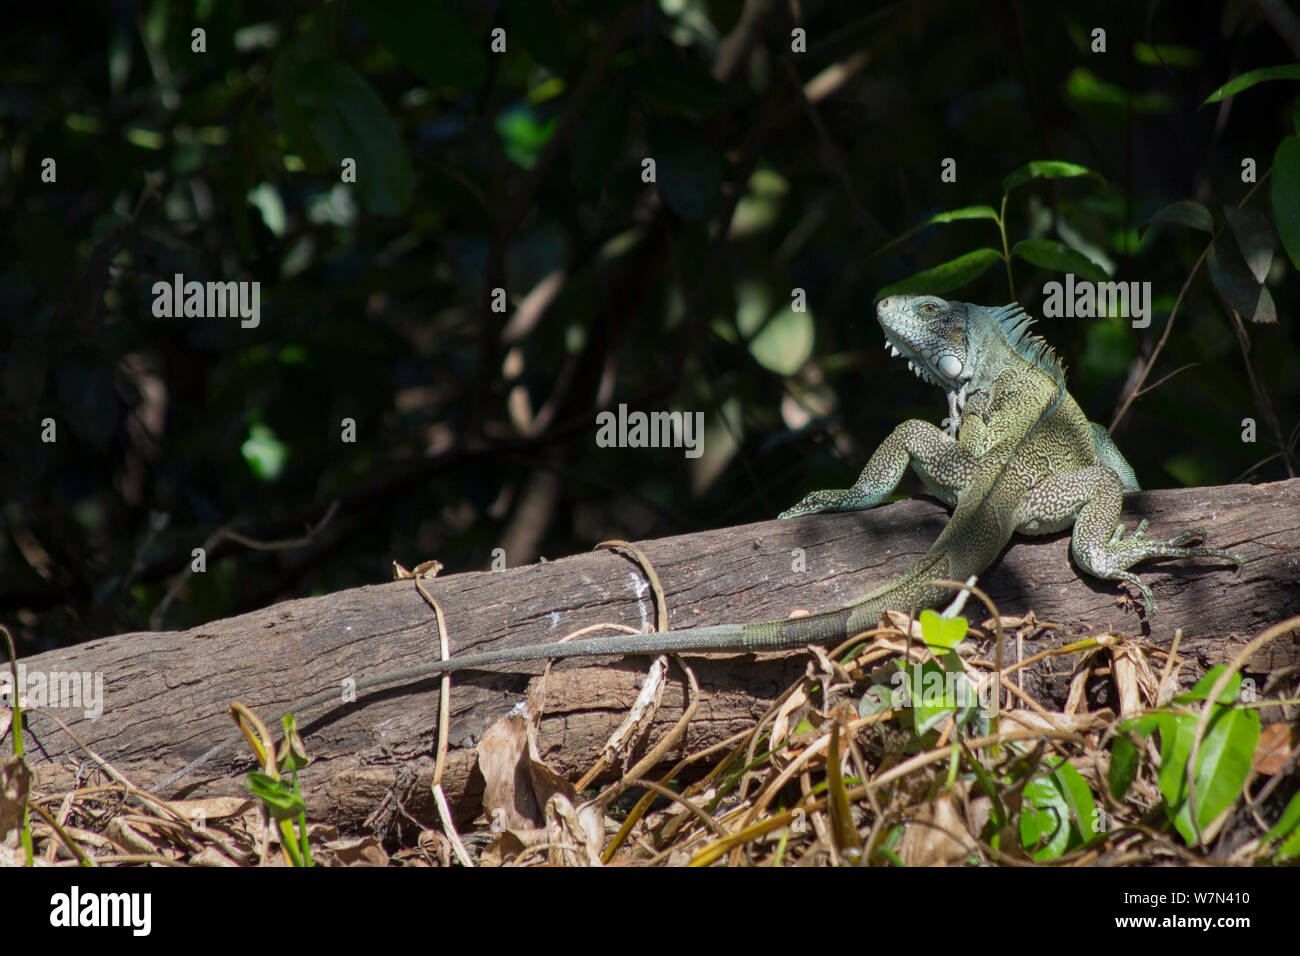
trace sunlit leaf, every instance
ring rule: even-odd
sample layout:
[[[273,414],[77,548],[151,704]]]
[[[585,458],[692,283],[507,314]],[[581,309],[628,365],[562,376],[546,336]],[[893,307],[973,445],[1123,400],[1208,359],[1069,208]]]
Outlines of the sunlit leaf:
[[[1207,105],[1244,91],[1262,82],[1285,79],[1300,80],[1300,64],[1291,64],[1260,68],[1241,75],[1227,82],[1209,95],[1202,105]]]
[[[1226,668],[1222,665],[1216,665],[1200,678],[1193,687],[1174,698],[1176,703],[1191,703],[1207,700],[1211,691]],[[1218,704],[1229,705],[1235,701],[1242,685],[1242,674],[1237,670],[1229,678],[1217,698]]]
[[[1023,790],[1020,823],[1022,845],[1031,852],[1035,860],[1049,860],[1058,858],[1067,850],[1070,840],[1070,808],[1059,782],[1052,776],[1043,776],[1030,781]]]
[[[1192,48],[1174,44],[1151,44],[1143,42],[1134,42],[1134,56],[1138,61],[1146,65],[1189,68],[1199,65],[1202,59],[1201,53]]]
[[[1002,182],[1002,193],[1008,193],[1020,186],[1034,179],[1045,178],[1050,179],[1089,176],[1101,179],[1100,175],[1083,166],[1068,162],[1051,160],[1037,160],[1028,163],[1009,174]]]
[[[1062,762],[1053,775],[1070,810],[1072,818],[1077,827],[1080,836],[1085,843],[1091,841],[1096,834],[1097,810],[1095,800],[1086,781],[1075,767],[1068,762]]]
[[[974,205],[951,210],[935,214],[918,224],[913,226],[892,240],[875,250],[868,258],[874,257],[932,225],[972,220],[986,219],[996,222],[998,218],[997,212],[991,207],[986,205]]]
[[[275,434],[271,428],[262,424],[253,424],[250,429],[250,437],[241,444],[241,453],[253,474],[263,481],[272,482],[278,479],[282,473],[288,457],[288,448]]]
[[[1281,841],[1277,856],[1278,862],[1285,862],[1300,855],[1300,793],[1295,793],[1277,822],[1265,835],[1262,841],[1266,844]]]
[[[924,609],[919,617],[924,641],[929,647],[950,650],[960,644],[968,629],[968,621],[963,617],[944,617],[931,609]]]
[[[503,150],[509,159],[525,169],[530,169],[535,165],[537,158],[554,132],[556,121],[554,117],[543,119],[533,107],[526,103],[519,103],[503,110],[496,116],[496,126],[502,142]]]
[[[1195,805],[1197,826],[1203,832],[1212,821],[1236,802],[1250,769],[1252,756],[1260,733],[1260,720],[1257,711],[1236,707],[1216,707],[1216,711],[1198,751],[1195,772]],[[1191,801],[1184,800],[1178,807],[1174,820],[1175,825],[1188,844],[1194,844],[1196,839],[1191,816]]]
[[[1117,83],[1104,80],[1085,68],[1077,67],[1069,75],[1066,82],[1066,94],[1068,99],[1082,107],[1102,108],[1117,112],[1121,110],[1139,114],[1169,114],[1178,108],[1178,100],[1172,95],[1161,90],[1144,91],[1140,90],[1132,91]]]
[[[885,287],[877,293],[878,298],[898,294],[924,293],[942,294],[964,286],[980,276],[1002,258],[1000,253],[990,248],[982,248],[969,253]]]
[[[804,365],[812,354],[814,335],[813,317],[809,311],[796,312],[786,306],[768,321],[764,325],[761,331],[749,343],[750,350],[756,360],[765,367],[782,375],[792,375]]]

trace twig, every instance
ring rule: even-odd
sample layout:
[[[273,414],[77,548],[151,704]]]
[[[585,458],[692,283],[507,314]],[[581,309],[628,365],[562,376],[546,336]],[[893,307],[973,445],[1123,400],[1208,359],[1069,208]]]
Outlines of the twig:
[[[1216,233],[1196,261],[1183,284],[1172,309],[1164,330],[1151,355],[1145,363],[1136,383],[1117,411],[1107,431],[1109,435],[1113,435],[1118,425],[1141,390],[1142,386],[1155,363],[1169,336],[1182,301],[1201,265],[1208,255],[1218,234]]]
[[[1249,381],[1257,404],[1271,427],[1289,477],[1296,477],[1287,446],[1283,439],[1280,424],[1267,393],[1263,386],[1256,377],[1250,358],[1250,342],[1248,334],[1237,311],[1231,307],[1224,301],[1224,305],[1233,321],[1236,334],[1241,350]]]

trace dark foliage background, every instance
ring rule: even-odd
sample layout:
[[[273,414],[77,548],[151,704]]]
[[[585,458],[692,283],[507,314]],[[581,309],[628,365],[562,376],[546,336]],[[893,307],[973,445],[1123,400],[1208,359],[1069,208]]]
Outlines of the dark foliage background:
[[[1247,195],[1240,162],[1253,156],[1262,177],[1293,125],[1296,80],[1265,82],[1219,104],[1199,105],[1234,74],[1295,61],[1277,3],[773,2],[766,0],[417,0],[278,3],[125,1],[9,10],[0,49],[0,311],[0,439],[4,452],[0,611],[28,652],[124,629],[185,626],[280,600],[388,578],[391,561],[441,560],[449,571],[487,570],[498,547],[510,566],[585,549],[606,537],[639,538],[769,518],[813,488],[845,486],[892,426],[912,415],[939,421],[944,402],[884,354],[871,303],[883,286],[1001,239],[989,220],[930,227],[874,256],[882,245],[938,211],[1000,201],[1002,178],[1031,159],[1069,160],[1104,176],[1035,181],[1013,192],[1005,209],[1009,239],[1059,239],[1124,279],[1153,282],[1155,320],[1142,331],[1121,320],[1047,319],[1039,327],[1069,365],[1071,388],[1091,418],[1108,425],[1139,377],[1209,236],[1178,226],[1138,227],[1170,201],[1197,200],[1216,216]],[[1146,385],[1195,362],[1132,403],[1115,434],[1146,488],[1286,477],[1300,394],[1293,264],[1278,246],[1266,279],[1278,321],[1243,324],[1255,387],[1221,289],[1201,267]],[[706,451],[597,448],[595,413],[618,405],[705,413]],[[154,318],[151,286],[180,272],[189,280],[260,280],[262,320]],[[232,539],[213,543],[206,572],[180,579],[192,552],[223,526],[264,541],[297,538],[337,500],[332,520],[300,547],[258,551]],[[1001,263],[951,295],[984,304],[1010,300]],[[1015,260],[1015,296],[1035,313],[1052,273]],[[1269,181],[1247,203],[1272,221]],[[339,183],[340,157],[357,159],[358,183]],[[641,181],[644,157],[656,158],[659,183]],[[790,52],[794,26],[807,30],[807,52]],[[957,182],[939,181],[944,157],[957,160]],[[808,312],[790,311],[792,289],[806,289]],[[1242,442],[1244,417],[1258,421],[1258,442]],[[505,29],[506,53],[490,52],[491,30]],[[1090,52],[1094,28],[1106,30],[1107,53]],[[55,420],[57,443],[41,441],[43,419]],[[356,420],[356,442],[341,441],[342,420]],[[44,158],[56,159],[57,181],[42,182]],[[506,289],[506,310],[492,311],[492,289]],[[205,30],[206,52],[193,52],[193,29]]]

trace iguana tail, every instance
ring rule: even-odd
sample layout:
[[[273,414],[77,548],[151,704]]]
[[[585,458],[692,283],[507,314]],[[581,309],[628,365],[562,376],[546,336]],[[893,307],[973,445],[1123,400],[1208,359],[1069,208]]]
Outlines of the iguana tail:
[[[907,572],[846,606],[799,617],[743,624],[714,625],[632,635],[589,638],[560,643],[533,644],[458,655],[444,660],[424,663],[385,676],[385,683],[397,683],[408,679],[514,661],[622,654],[653,654],[698,651],[771,651],[802,647],[810,644],[833,645],[876,626],[884,610],[937,607],[952,596],[951,589],[924,583],[929,580],[948,577],[948,558],[945,553],[928,554]]]

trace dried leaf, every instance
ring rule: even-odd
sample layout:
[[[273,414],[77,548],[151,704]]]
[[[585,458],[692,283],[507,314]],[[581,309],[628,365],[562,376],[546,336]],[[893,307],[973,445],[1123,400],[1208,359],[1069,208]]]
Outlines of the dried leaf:
[[[975,842],[971,837],[952,793],[943,793],[930,804],[923,804],[915,811],[899,846],[899,857],[910,866],[931,866],[963,863],[972,852]]]
[[[1296,754],[1296,746],[1297,728],[1282,722],[1278,722],[1262,728],[1252,761],[1254,771],[1266,776],[1280,773]]]
[[[32,775],[23,758],[13,757],[0,765],[0,840],[3,840],[10,830],[20,826],[23,820],[23,811],[26,806]]]

